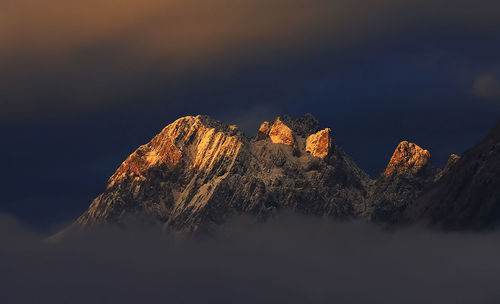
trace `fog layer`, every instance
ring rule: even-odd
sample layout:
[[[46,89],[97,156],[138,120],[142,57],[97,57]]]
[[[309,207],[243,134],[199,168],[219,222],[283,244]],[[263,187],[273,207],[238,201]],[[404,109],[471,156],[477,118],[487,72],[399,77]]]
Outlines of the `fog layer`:
[[[101,229],[74,235],[56,243],[43,242],[44,237],[21,227],[11,218],[3,216],[0,221],[0,270],[0,303],[335,303],[496,303],[500,297],[498,282],[500,278],[500,265],[497,261],[500,253],[499,232],[481,234],[432,232],[416,227],[389,232],[367,223],[339,223],[322,219],[285,215],[263,224],[239,218],[224,226],[212,236],[195,240],[175,239],[152,232],[136,232]]]

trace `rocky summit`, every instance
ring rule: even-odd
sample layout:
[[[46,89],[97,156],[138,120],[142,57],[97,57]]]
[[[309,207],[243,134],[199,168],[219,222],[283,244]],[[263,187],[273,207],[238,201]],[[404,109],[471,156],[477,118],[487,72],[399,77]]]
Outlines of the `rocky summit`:
[[[427,169],[430,164],[430,154],[428,150],[425,150],[413,143],[406,141],[402,141],[397,147],[394,153],[391,158],[389,163],[384,173],[385,177],[390,177],[396,175],[414,176],[418,175],[426,169]]]
[[[140,147],[127,158],[109,180],[105,191],[93,201],[90,207],[77,221],[78,226],[89,226],[102,223],[113,223],[124,225],[138,220],[161,226],[166,230],[185,231],[189,232],[209,228],[236,214],[248,214],[265,218],[281,209],[291,209],[307,214],[345,218],[354,218],[364,211],[370,179],[341,149],[334,149],[329,130],[317,131],[317,123],[311,115],[295,120],[285,117],[278,117],[271,123],[263,122],[256,138],[248,138],[236,128],[227,126],[206,116],[190,116],[179,119],[165,128],[148,143]]]
[[[283,116],[261,123],[255,138],[248,137],[235,126],[228,126],[207,116],[198,115],[180,118],[166,127],[148,143],[140,147],[128,157],[111,177],[104,192],[93,201],[87,211],[72,225],[73,229],[109,223],[125,226],[135,224],[158,226],[165,231],[188,233],[208,231],[235,215],[247,215],[265,219],[282,210],[291,210],[309,215],[345,219],[362,218],[379,222],[392,223],[400,222],[415,201],[422,197],[422,193],[437,183],[451,183],[450,178],[463,161],[457,156],[453,156],[445,169],[440,171],[432,166],[430,152],[405,140],[398,145],[388,164],[387,169],[376,179],[370,179],[334,141],[331,128],[320,130],[318,121],[310,115],[295,119]]]
[[[332,151],[332,141],[330,133],[331,132],[329,128],[320,131],[316,133],[312,134],[307,137],[306,144],[306,151],[310,153],[313,156],[318,157],[323,159],[329,155]]]
[[[382,222],[394,224],[400,222],[402,213],[421,193],[427,186],[433,182],[439,171],[432,166],[430,152],[413,143],[406,141],[402,141],[396,148],[384,172],[379,178],[374,181],[372,190],[370,194],[370,200],[368,216],[372,220],[378,222]]]

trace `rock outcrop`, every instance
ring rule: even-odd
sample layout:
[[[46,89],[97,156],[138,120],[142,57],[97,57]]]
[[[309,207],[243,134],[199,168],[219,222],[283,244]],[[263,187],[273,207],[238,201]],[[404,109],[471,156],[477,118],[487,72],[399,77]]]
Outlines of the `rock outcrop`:
[[[329,155],[332,151],[332,140],[330,135],[331,129],[327,128],[322,130],[307,137],[306,144],[306,151],[310,153],[313,157],[324,158]]]
[[[395,175],[411,177],[421,174],[426,174],[429,167],[430,155],[429,151],[423,149],[417,145],[403,140],[397,147],[391,158],[389,163],[384,173],[387,178]]]
[[[429,151],[424,149],[413,143],[402,141],[396,148],[383,174],[373,183],[373,187],[371,193],[370,205],[368,214],[372,221],[394,224],[399,222],[402,214],[405,210],[420,194],[426,186],[433,182],[436,174],[436,170],[431,163],[431,157]]]
[[[287,145],[292,147],[296,147],[296,142],[292,130],[288,126],[283,123],[279,117],[278,117],[269,128],[268,135],[272,142],[276,144],[282,144]]]

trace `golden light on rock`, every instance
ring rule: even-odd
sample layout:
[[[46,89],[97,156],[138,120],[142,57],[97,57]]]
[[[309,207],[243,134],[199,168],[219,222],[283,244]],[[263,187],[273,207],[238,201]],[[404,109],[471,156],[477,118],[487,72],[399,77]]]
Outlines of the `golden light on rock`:
[[[269,136],[272,142],[278,144],[284,144],[289,146],[296,147],[296,143],[293,134],[292,130],[279,119],[281,118],[277,118],[274,122],[270,129],[269,134]]]
[[[413,176],[418,174],[429,162],[431,157],[430,152],[413,143],[406,141],[402,141],[397,147],[391,158],[389,163],[384,173],[385,176],[388,177],[395,175],[400,175]]]
[[[306,141],[306,151],[310,153],[313,157],[324,158],[329,155],[332,151],[332,141],[330,135],[331,131],[330,127],[320,131],[316,133],[309,136]]]

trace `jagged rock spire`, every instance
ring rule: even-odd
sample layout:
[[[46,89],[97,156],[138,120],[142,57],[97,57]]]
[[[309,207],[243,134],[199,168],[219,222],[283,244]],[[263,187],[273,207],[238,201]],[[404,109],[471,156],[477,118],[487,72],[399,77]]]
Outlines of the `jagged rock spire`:
[[[269,136],[272,142],[275,143],[283,144],[294,147],[296,146],[296,142],[292,131],[287,125],[283,123],[279,117],[273,122],[273,123],[269,131]]]
[[[273,120],[273,122],[265,121],[260,125],[256,138],[258,140],[262,140],[269,137],[273,143],[282,144],[294,147],[294,149],[298,149],[296,136],[306,139],[310,136],[319,133],[319,122],[310,114],[305,114],[304,116],[297,119],[293,119],[288,116],[280,116]],[[310,139],[316,138],[314,136]]]
[[[384,173],[385,177],[398,176],[407,176],[409,177],[419,175],[425,172],[430,165],[430,161],[431,157],[430,152],[413,143],[406,141],[402,141],[397,147],[391,158],[389,163]]]
[[[273,143],[278,144],[282,144],[296,148],[297,147],[295,138],[292,129],[281,120],[281,117],[277,117],[272,124],[265,120],[261,125],[258,131],[257,138],[259,140],[269,137]]]
[[[331,131],[330,128],[326,128],[326,129],[319,131],[316,133],[312,134],[307,138],[306,143],[306,151],[310,153],[313,157],[324,158],[329,155],[333,151],[333,147],[332,140],[330,135]]]

